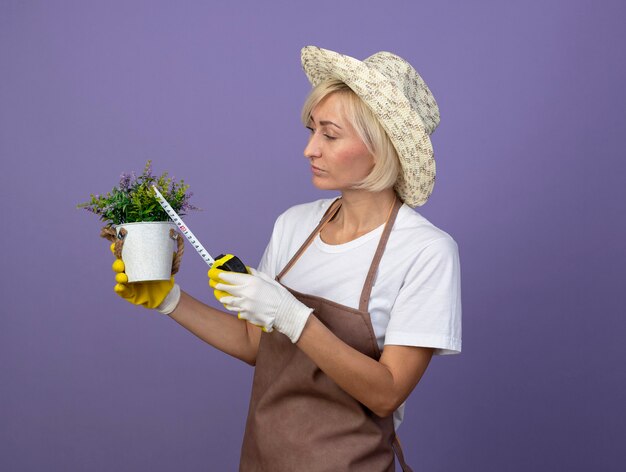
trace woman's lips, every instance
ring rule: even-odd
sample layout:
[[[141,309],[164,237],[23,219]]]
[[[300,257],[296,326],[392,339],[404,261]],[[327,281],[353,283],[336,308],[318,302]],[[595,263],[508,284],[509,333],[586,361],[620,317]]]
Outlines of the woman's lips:
[[[316,175],[320,175],[324,173],[325,171],[315,166],[311,165],[311,169],[312,173]]]

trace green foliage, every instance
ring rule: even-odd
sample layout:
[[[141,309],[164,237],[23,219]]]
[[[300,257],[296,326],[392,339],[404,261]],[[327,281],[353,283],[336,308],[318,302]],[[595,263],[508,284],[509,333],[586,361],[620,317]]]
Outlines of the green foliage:
[[[180,216],[184,216],[188,210],[195,210],[199,209],[188,202],[193,193],[187,191],[189,187],[183,180],[177,181],[166,172],[158,177],[152,175],[151,160],[148,160],[142,174],[136,178],[134,173],[123,173],[120,178],[120,183],[105,195],[97,195],[91,194],[89,201],[78,205],[77,207],[99,215],[101,220],[116,225],[135,222],[169,221],[169,217],[156,199],[152,186],[155,185],[172,207]]]

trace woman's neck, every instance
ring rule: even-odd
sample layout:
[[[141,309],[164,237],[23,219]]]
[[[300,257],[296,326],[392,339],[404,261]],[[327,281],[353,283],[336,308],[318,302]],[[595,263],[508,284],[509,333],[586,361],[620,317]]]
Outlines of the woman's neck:
[[[380,192],[372,192],[352,190],[342,192],[342,205],[336,216],[328,223],[322,236],[325,241],[331,244],[340,244],[353,240],[385,223],[396,198],[395,192],[391,188]]]

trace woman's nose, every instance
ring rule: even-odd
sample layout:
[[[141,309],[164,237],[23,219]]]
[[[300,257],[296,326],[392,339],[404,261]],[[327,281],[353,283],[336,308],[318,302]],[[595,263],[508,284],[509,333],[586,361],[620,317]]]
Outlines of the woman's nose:
[[[314,132],[309,138],[308,142],[304,150],[304,156],[309,159],[315,158],[320,156],[320,150],[318,140]]]

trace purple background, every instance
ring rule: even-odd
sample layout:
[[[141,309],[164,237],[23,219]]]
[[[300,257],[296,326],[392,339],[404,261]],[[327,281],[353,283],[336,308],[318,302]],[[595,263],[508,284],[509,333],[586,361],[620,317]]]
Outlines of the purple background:
[[[0,333],[0,469],[4,471],[180,471],[236,470],[253,370],[206,345],[167,318],[129,305],[114,295],[109,245],[98,237],[100,222],[74,205],[111,188],[122,171],[138,170],[151,158],[157,173],[166,170],[190,183],[201,211],[186,220],[213,255],[228,250],[255,266],[267,242],[275,216],[292,204],[332,195],[314,190],[302,152],[306,136],[298,115],[309,86],[299,64],[299,48],[310,43],[361,58],[388,49],[408,59],[426,79],[441,107],[442,123],[433,137],[439,175],[433,198],[419,211],[459,242],[463,275],[464,354],[435,359],[409,401],[406,420],[399,431],[410,463],[420,471],[624,470],[625,310],[626,253],[624,137],[626,133],[625,7],[620,1],[257,2],[4,1],[0,1],[0,186],[4,214]],[[211,303],[202,259],[188,250],[178,282],[191,294]]]

